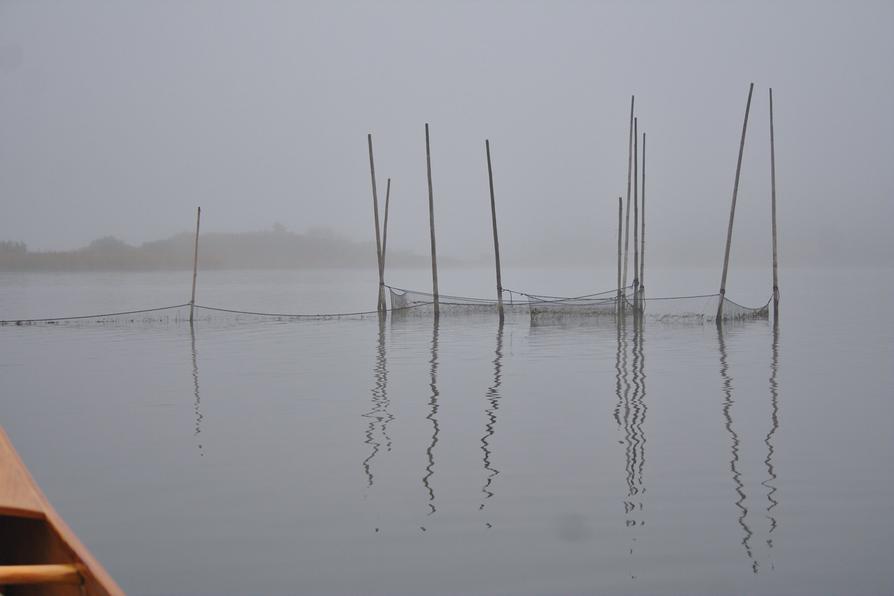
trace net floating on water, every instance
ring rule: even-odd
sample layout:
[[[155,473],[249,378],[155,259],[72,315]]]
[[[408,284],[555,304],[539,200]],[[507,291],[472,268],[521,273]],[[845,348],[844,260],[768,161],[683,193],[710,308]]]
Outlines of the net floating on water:
[[[525,294],[529,300],[529,308],[532,319],[542,320],[554,318],[577,317],[591,317],[614,316],[619,313],[619,305],[624,311],[632,312],[634,308],[634,290],[631,285],[621,291],[613,290],[574,297],[564,297],[529,294]]]
[[[132,326],[180,324],[189,322],[189,304],[177,305],[137,310],[88,315],[42,318],[0,320],[0,326],[62,326],[67,327],[90,326]]]
[[[719,303],[723,300],[722,321],[769,319],[769,307],[772,297],[763,305],[755,308],[743,306],[718,294],[694,296],[646,298],[637,295],[633,287],[627,287],[620,294],[615,290],[574,297],[563,297],[531,294],[505,289],[504,312],[508,314],[529,314],[532,320],[545,321],[567,317],[592,318],[615,316],[620,312],[659,321],[707,322],[715,321]],[[246,323],[370,319],[390,312],[393,316],[414,315],[432,315],[434,308],[433,294],[390,287],[391,309],[381,312],[375,310],[337,313],[277,313],[240,310],[198,305],[192,307],[192,322],[224,325]],[[95,326],[116,327],[190,324],[190,304],[92,315],[44,318],[0,320],[0,326]],[[449,314],[498,313],[498,300],[489,299],[443,295],[439,297],[439,312]]]
[[[665,321],[673,321],[677,320],[709,322],[716,321],[719,303],[723,299],[722,321],[730,321],[756,319],[768,319],[770,299],[764,305],[757,307],[745,307],[719,294],[673,297],[640,298],[641,309],[644,316],[652,320]]]
[[[434,294],[388,286],[390,294],[391,306],[390,312],[394,314],[432,314],[434,310]],[[499,302],[495,299],[491,299],[445,295],[438,295],[438,306],[440,314],[450,314],[497,313]],[[503,290],[508,296],[503,301],[504,313],[528,313],[528,300],[508,290]]]

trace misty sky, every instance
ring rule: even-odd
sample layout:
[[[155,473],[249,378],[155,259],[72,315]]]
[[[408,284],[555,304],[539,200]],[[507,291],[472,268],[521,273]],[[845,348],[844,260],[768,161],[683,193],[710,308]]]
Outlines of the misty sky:
[[[31,249],[70,249],[109,234],[135,244],[191,229],[196,205],[202,205],[204,232],[269,229],[276,221],[295,231],[324,227],[361,241],[373,238],[366,133],[374,133],[381,200],[388,175],[394,179],[389,245],[425,253],[429,247],[423,123],[431,123],[437,238],[441,254],[473,258],[492,254],[484,142],[491,138],[501,239],[508,267],[536,258],[613,261],[618,197],[626,192],[627,123],[630,95],[635,92],[640,129],[648,133],[647,228],[651,264],[720,263],[748,83],[756,83],[744,160],[733,259],[762,265],[769,262],[769,164],[767,87],[774,87],[780,230],[783,262],[880,263],[894,257],[890,229],[894,216],[894,2],[660,2],[304,3],[262,2],[60,2],[0,1],[0,239],[26,241]]]

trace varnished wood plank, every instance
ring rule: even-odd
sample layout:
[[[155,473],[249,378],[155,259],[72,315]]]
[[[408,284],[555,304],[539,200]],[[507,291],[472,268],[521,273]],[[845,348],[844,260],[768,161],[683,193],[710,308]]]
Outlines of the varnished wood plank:
[[[81,577],[78,567],[73,564],[47,564],[45,565],[14,565],[0,566],[0,586],[39,584],[81,584]]]
[[[32,517],[39,518],[43,517],[44,507],[39,493],[35,489],[8,438],[4,432],[0,429],[0,514],[7,515]]]

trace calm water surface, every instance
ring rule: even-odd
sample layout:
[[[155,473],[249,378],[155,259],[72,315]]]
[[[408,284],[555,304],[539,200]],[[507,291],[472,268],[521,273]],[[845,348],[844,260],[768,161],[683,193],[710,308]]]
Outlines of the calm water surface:
[[[136,594],[719,594],[888,594],[894,592],[894,368],[894,339],[892,271],[784,271],[781,321],[728,325],[721,335],[714,326],[602,321],[533,324],[526,317],[442,317],[438,325],[427,317],[219,325],[0,327],[0,419],[42,487],[73,528],[128,592]],[[182,303],[188,296],[190,272],[140,274],[0,275],[0,318],[79,314]],[[293,312],[356,310],[374,306],[375,286],[369,272],[323,271],[311,273],[215,272],[200,275],[199,302],[210,305]],[[581,293],[602,287],[585,279],[593,272],[515,271],[505,277],[532,291]],[[714,272],[655,272],[652,295],[712,291]],[[454,292],[490,295],[491,272],[446,271],[440,284]],[[729,296],[752,305],[766,300],[767,273],[741,271]],[[397,285],[426,288],[427,272],[395,272]]]

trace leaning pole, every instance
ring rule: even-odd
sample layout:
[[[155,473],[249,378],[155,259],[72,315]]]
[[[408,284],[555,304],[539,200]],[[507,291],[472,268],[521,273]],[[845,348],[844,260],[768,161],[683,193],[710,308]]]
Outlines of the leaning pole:
[[[633,203],[634,221],[633,225],[634,229],[633,239],[634,251],[633,285],[634,307],[634,313],[638,312],[639,308],[639,218],[638,173],[638,165],[639,161],[638,148],[638,118],[634,118],[633,183]]]
[[[194,309],[196,292],[197,270],[198,247],[199,241],[199,236],[201,213],[201,206],[197,207],[196,229],[194,247],[194,262],[192,284],[192,289],[190,302],[189,319],[189,323],[192,324],[194,320]]]
[[[439,316],[439,298],[437,269],[436,246],[433,203],[433,191],[431,169],[430,140],[429,133],[429,124],[425,123],[425,130],[426,152],[427,176],[429,208],[431,253],[432,267],[433,295],[433,311],[436,318]]]
[[[641,176],[640,199],[641,203],[640,214],[641,231],[640,234],[640,256],[639,254],[640,266],[639,283],[640,291],[641,307],[644,307],[645,294],[644,273],[645,237],[645,221],[646,173],[646,133],[642,132],[642,148],[641,161],[642,165]]]
[[[387,237],[388,221],[390,197],[391,182],[391,178],[387,178],[386,195],[384,218],[382,229],[382,241],[381,258],[383,274],[385,269],[387,250]]]
[[[378,267],[379,283],[377,303],[377,311],[382,314],[385,309],[383,257],[379,219],[376,178],[375,173],[373,151],[372,137],[370,132],[368,135],[368,147],[373,201],[377,262]]]
[[[778,317],[779,298],[778,275],[777,231],[776,212],[776,182],[775,159],[774,129],[773,110],[773,100],[772,87],[769,91],[770,129],[771,167],[771,209],[772,231],[772,246],[773,296],[774,322]]]
[[[623,302],[622,273],[622,240],[623,218],[623,199],[619,195],[618,200],[618,228],[617,239],[618,249],[617,272],[617,314],[622,314],[624,306]]]
[[[719,326],[722,322],[723,308],[724,302],[732,235],[738,188],[749,114],[752,95],[754,84],[751,83],[749,89],[739,148],[732,200],[725,249],[721,281],[719,293],[718,307],[716,315],[716,322]]]
[[[504,320],[504,307],[502,294],[501,269],[500,254],[496,214],[495,203],[495,197],[489,140],[485,140],[486,150],[491,212],[495,257],[496,279],[497,301],[499,317],[501,322]]]
[[[623,275],[622,280],[623,285],[626,289],[627,283],[628,255],[629,239],[630,200],[631,196],[631,179],[633,152],[633,135],[634,113],[634,104],[635,96],[631,95],[629,127],[628,148],[627,196],[626,201],[626,219],[624,241]]]

